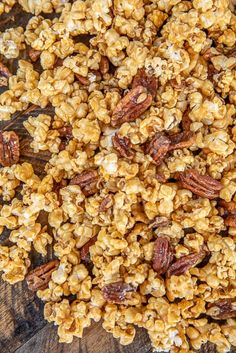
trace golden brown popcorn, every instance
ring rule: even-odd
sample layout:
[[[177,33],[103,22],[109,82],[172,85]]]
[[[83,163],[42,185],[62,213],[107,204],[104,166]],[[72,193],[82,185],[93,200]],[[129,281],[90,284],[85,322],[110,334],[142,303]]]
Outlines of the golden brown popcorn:
[[[14,243],[16,243],[18,247],[25,250],[29,252],[31,249],[31,243],[36,244],[36,248],[38,249],[41,254],[46,255],[46,246],[52,242],[52,238],[45,232],[46,228],[41,229],[41,225],[39,223],[35,223],[35,225],[31,227],[28,227],[22,226],[16,230],[14,230],[10,233],[9,240]]]
[[[15,28],[10,28],[3,32],[0,32],[0,54],[4,55],[7,59],[16,58],[19,56],[20,50],[22,50],[25,48],[24,41],[24,31],[22,27],[17,27]]]
[[[11,284],[14,284],[24,279],[27,272],[27,270],[30,265],[30,260],[28,256],[28,253],[23,249],[21,249],[14,245],[14,246],[8,248],[8,247],[1,246],[0,249],[0,270],[3,272],[2,277],[3,279]]]
[[[78,88],[77,90],[73,92],[73,96],[67,98],[58,105],[55,109],[56,117],[54,117],[55,120],[54,127],[57,128],[62,126],[63,122],[71,124],[78,118],[85,118],[88,112],[88,107],[87,100],[88,96],[86,91],[85,90],[81,90]],[[57,121],[57,117],[61,119],[62,121],[58,127]],[[74,86],[75,90],[78,87]]]
[[[51,122],[51,117],[48,115],[42,114],[40,114],[36,117],[29,117],[27,121],[24,122],[24,126],[29,133],[34,139],[32,143],[31,142],[31,146],[36,153],[40,150],[44,150],[48,149],[49,128],[50,128]],[[60,134],[56,131],[55,131],[53,136],[51,137],[55,140],[56,138],[59,146],[60,140],[58,139],[59,135]]]
[[[46,50],[50,48],[56,40],[56,34],[51,27],[52,27],[52,23],[50,19],[45,19],[41,16],[37,16],[39,17],[33,16],[29,21],[26,27],[25,35],[25,39],[26,43],[36,50]]]
[[[111,0],[99,0],[95,4],[90,1],[84,2],[80,0],[76,0],[72,5],[67,3],[62,12],[60,19],[65,25],[66,29],[71,35],[75,36],[81,34],[91,33],[96,34],[99,32],[105,32],[107,27],[111,26],[112,19],[110,11],[112,4]]]
[[[42,177],[36,175],[31,163],[16,164],[0,169],[0,194],[3,200],[0,210],[0,235],[8,228],[11,246],[0,246],[0,269],[6,282],[15,283],[24,279],[30,266],[29,253],[32,247],[44,257],[47,252],[47,246],[53,243],[54,267],[38,289],[37,296],[46,302],[44,314],[47,320],[57,325],[60,342],[72,343],[73,337],[82,337],[84,329],[103,318],[103,327],[124,345],[131,343],[135,336],[135,326],[145,328],[155,350],[176,353],[188,353],[209,341],[216,345],[218,352],[226,353],[235,342],[234,306],[236,272],[235,255],[236,225],[234,210],[236,186],[235,119],[236,87],[235,60],[236,23],[232,1],[224,0],[194,1],[166,0],[114,0],[78,0],[71,2],[64,0],[19,0],[22,10],[32,13],[24,31],[21,27],[11,28],[0,33],[0,53],[8,59],[16,58],[22,53],[26,42],[30,61],[18,60],[16,73],[10,75],[2,65],[3,76],[8,75],[4,83],[9,85],[0,96],[0,120],[8,120],[17,112],[31,138],[30,145],[36,155],[42,151],[51,152]],[[4,0],[0,6],[0,13],[9,11],[15,0]],[[49,229],[40,223],[42,212],[48,216]],[[36,108],[41,108],[39,113],[30,113]],[[2,143],[4,155],[9,152]],[[43,111],[51,106],[54,112]],[[8,66],[4,58],[1,64]]]
[[[29,12],[33,14],[38,15],[42,12],[45,13],[52,13],[55,9],[56,11],[57,12],[61,12],[63,8],[68,1],[69,0],[42,0],[38,1],[32,0],[19,0],[19,2],[22,7],[24,11]]]
[[[89,114],[91,115],[76,121],[74,125],[73,131],[73,135],[77,140],[86,144],[89,143],[97,143],[99,140],[101,131],[98,123],[96,119],[93,119],[93,114]]]
[[[124,51],[127,47],[129,45],[129,41],[127,37],[123,36],[120,36],[118,32],[114,29],[109,29],[102,35],[100,35],[92,39],[91,42],[93,45],[97,45],[101,54],[107,56],[109,60],[113,65],[118,66],[120,65],[122,61],[125,57],[125,53]]]
[[[19,2],[22,7],[24,11],[34,13],[32,14],[38,15],[42,12],[49,13],[53,11],[53,8],[50,0],[42,1],[27,0],[19,0]]]
[[[10,12],[10,11],[15,4],[16,2],[16,0],[2,0],[0,4],[0,15],[4,13],[4,12],[6,13]]]
[[[42,73],[39,80],[38,87],[42,95],[49,98],[54,106],[58,106],[60,102],[60,95],[64,96],[72,93],[72,84],[74,80],[74,74],[69,68],[65,67],[58,67],[53,70],[47,70]]]

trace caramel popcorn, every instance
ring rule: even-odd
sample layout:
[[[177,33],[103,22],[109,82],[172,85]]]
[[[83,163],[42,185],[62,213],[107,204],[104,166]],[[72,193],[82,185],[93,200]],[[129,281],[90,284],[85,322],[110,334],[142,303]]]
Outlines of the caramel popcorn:
[[[0,4],[0,15],[4,13],[5,11],[5,13],[9,13],[13,6],[15,5],[16,1],[17,0],[2,0]]]
[[[19,3],[22,7],[24,11],[29,12],[33,14],[38,15],[42,12],[45,13],[52,13],[53,11],[60,12],[61,12],[66,3],[68,3],[68,0],[42,0],[38,1],[30,0],[19,0]]]
[[[22,10],[32,14],[25,28],[16,27],[0,32],[0,54],[4,57],[0,65],[0,80],[5,86],[0,96],[0,120],[8,120],[29,113],[22,124],[31,139],[29,145],[35,154],[45,153],[49,157],[40,177],[36,174],[32,165],[21,160],[21,140],[14,132],[14,119],[9,132],[6,127],[0,133],[0,195],[3,201],[0,207],[0,234],[8,230],[10,245],[0,245],[0,268],[3,280],[13,284],[26,279],[29,287],[45,302],[44,317],[58,326],[59,342],[71,343],[74,337],[82,337],[84,329],[96,321],[103,320],[103,328],[126,346],[133,342],[137,327],[146,328],[154,350],[175,353],[191,353],[208,341],[215,345],[219,353],[227,353],[235,342],[236,255],[235,251],[236,231],[235,113],[236,95],[236,60],[235,56],[236,26],[233,1],[226,0],[192,1],[168,0],[88,0],[84,1],[52,0],[19,0]],[[33,248],[45,258],[49,246],[57,258],[30,271],[30,253]],[[0,13],[9,12],[17,1],[3,0],[0,5]],[[8,60],[19,58],[16,71],[8,70]],[[48,226],[40,223],[41,213],[47,214]],[[32,111],[40,107],[40,113]]]
[[[4,32],[0,32],[0,54],[4,55],[7,59],[16,58],[19,56],[20,50],[22,50],[25,48],[24,39],[24,29],[21,27],[15,27],[17,28],[12,28],[8,29]]]

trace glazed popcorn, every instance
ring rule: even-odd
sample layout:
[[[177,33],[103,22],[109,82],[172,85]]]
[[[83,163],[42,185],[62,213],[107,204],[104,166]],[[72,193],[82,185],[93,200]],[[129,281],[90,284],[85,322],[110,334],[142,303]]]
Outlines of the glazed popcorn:
[[[24,40],[24,29],[21,27],[17,27],[15,28],[10,28],[3,32],[0,32],[0,54],[4,55],[7,59],[17,58],[19,55],[21,49],[22,51],[25,47]]]
[[[13,284],[26,279],[28,286],[45,302],[44,315],[47,320],[57,325],[60,342],[71,343],[74,337],[82,337],[85,328],[100,320],[104,329],[125,345],[131,344],[134,339],[137,327],[146,329],[155,352],[168,351],[172,353],[192,353],[208,341],[214,344],[218,353],[227,353],[236,342],[236,253],[235,249],[236,235],[236,151],[235,105],[236,101],[236,61],[235,57],[236,25],[233,1],[226,0],[194,1],[166,0],[155,1],[129,0],[44,1],[18,0],[23,10],[32,14],[25,28],[19,27],[10,28],[0,33],[0,54],[5,57],[0,67],[0,81],[6,86],[0,96],[0,120],[9,120],[26,111],[28,114],[22,125],[31,138],[29,146],[36,156],[45,153],[49,156],[41,177],[37,176],[32,165],[19,159],[21,144],[14,131],[0,131],[0,194],[2,201],[0,208],[0,235],[8,229],[11,246],[0,244],[0,268],[3,280]],[[45,258],[48,248],[52,248],[55,259],[35,268],[29,259],[32,248]],[[4,61],[18,58],[16,72],[10,73]],[[9,11],[16,1],[4,1],[0,5],[0,13]],[[40,223],[41,212],[47,215],[48,226]],[[40,112],[32,112],[40,107]]]
[[[57,12],[61,12],[65,4],[69,2],[68,0],[42,0],[38,1],[32,0],[19,0],[19,3],[22,7],[24,11],[29,12],[33,14],[38,15],[42,12],[45,13],[52,13],[53,11]]]
[[[4,13],[4,12],[6,13],[10,12],[10,11],[15,4],[16,2],[16,0],[2,0],[0,4],[0,15]]]

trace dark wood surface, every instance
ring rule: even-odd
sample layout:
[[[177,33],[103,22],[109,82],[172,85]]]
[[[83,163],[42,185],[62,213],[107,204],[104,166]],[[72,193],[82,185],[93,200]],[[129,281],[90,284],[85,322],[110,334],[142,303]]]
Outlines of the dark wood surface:
[[[100,323],[94,324],[86,330],[83,339],[75,338],[72,344],[62,344],[58,342],[57,332],[57,328],[53,325],[46,322],[43,317],[43,303],[35,294],[28,290],[25,281],[12,286],[0,280],[0,353],[85,353],[151,353],[152,351],[148,336],[144,330],[138,329],[135,340],[132,345],[124,347],[120,345],[118,341],[109,334],[104,331]],[[0,123],[0,128],[6,130],[14,130],[20,138],[20,147],[21,153],[20,162],[28,162],[32,163],[37,174],[42,175],[46,163],[50,155],[46,151],[35,155],[29,146],[31,139],[21,123],[31,115],[37,115],[43,111],[36,110],[26,114],[16,114],[11,121],[3,122]],[[52,249],[49,247],[47,257],[43,257],[32,250],[31,259],[33,268],[41,264],[46,262],[52,258]],[[6,244],[8,241],[8,230],[1,235],[0,244]],[[45,224],[47,222],[46,215],[42,214],[40,217],[40,221]],[[53,110],[47,109],[46,113],[51,114]]]
[[[85,330],[83,339],[75,338],[72,344],[62,344],[58,342],[57,331],[56,327],[46,322],[43,317],[43,302],[37,298],[35,294],[29,291],[24,281],[13,286],[3,282],[0,278],[0,353],[104,353],[150,353],[153,351],[147,334],[144,330],[138,329],[134,342],[128,346],[121,346],[117,340],[103,330],[101,323],[95,324]],[[20,139],[21,157],[19,162],[29,162],[33,164],[35,172],[39,175],[43,174],[45,164],[49,157],[48,152],[42,152],[35,155],[29,146],[31,140],[21,123],[30,115],[37,115],[43,111],[36,110],[30,114],[16,113],[10,121],[4,122],[0,122],[0,129],[9,130],[13,130],[19,135]],[[8,27],[14,27],[18,25],[23,26],[31,16],[28,14],[23,14],[20,8],[16,6],[9,16],[1,15],[0,22],[0,32]],[[32,266],[34,267],[46,262],[52,258],[52,249],[49,249],[47,257],[43,258],[33,251],[31,255]],[[201,353],[206,353],[215,352],[213,345],[206,345],[201,349]],[[9,231],[5,231],[0,238],[0,244],[7,243]],[[15,74],[17,65],[17,60],[8,62],[8,65]],[[43,224],[48,221],[42,213],[40,220]],[[43,112],[52,115],[53,110],[49,108]],[[236,349],[231,351],[235,353]]]

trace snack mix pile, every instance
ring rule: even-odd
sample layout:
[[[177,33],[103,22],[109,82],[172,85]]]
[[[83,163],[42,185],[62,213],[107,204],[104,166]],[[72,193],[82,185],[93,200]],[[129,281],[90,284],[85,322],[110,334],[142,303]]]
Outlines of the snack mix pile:
[[[25,28],[15,26],[0,32],[0,83],[4,92],[0,95],[0,121],[10,120],[15,113],[41,109],[43,113],[30,116],[23,125],[31,137],[31,147],[35,154],[47,151],[50,156],[41,178],[35,174],[31,163],[19,163],[21,149],[18,134],[13,131],[0,131],[0,193],[3,201],[0,207],[0,231],[9,230],[9,246],[0,245],[0,268],[3,280],[13,284],[26,279],[29,287],[45,302],[44,314],[47,321],[57,324],[60,342],[72,343],[73,337],[82,337],[83,329],[102,319],[102,326],[125,346],[133,342],[136,327],[146,328],[155,351],[192,352],[208,341],[214,343],[219,353],[228,352],[236,342],[236,123],[236,19],[233,1],[225,0],[84,0],[18,0],[23,10],[32,14]],[[50,243],[54,250],[55,259],[37,268],[31,265],[30,254],[32,248],[45,257]],[[2,0],[0,6],[0,13],[9,12],[17,0]],[[6,61],[18,58],[18,68],[15,74],[10,71]],[[48,226],[41,225],[37,217],[43,212],[48,214]],[[25,51],[28,56],[27,60],[20,59]],[[36,69],[37,62],[42,71]]]

